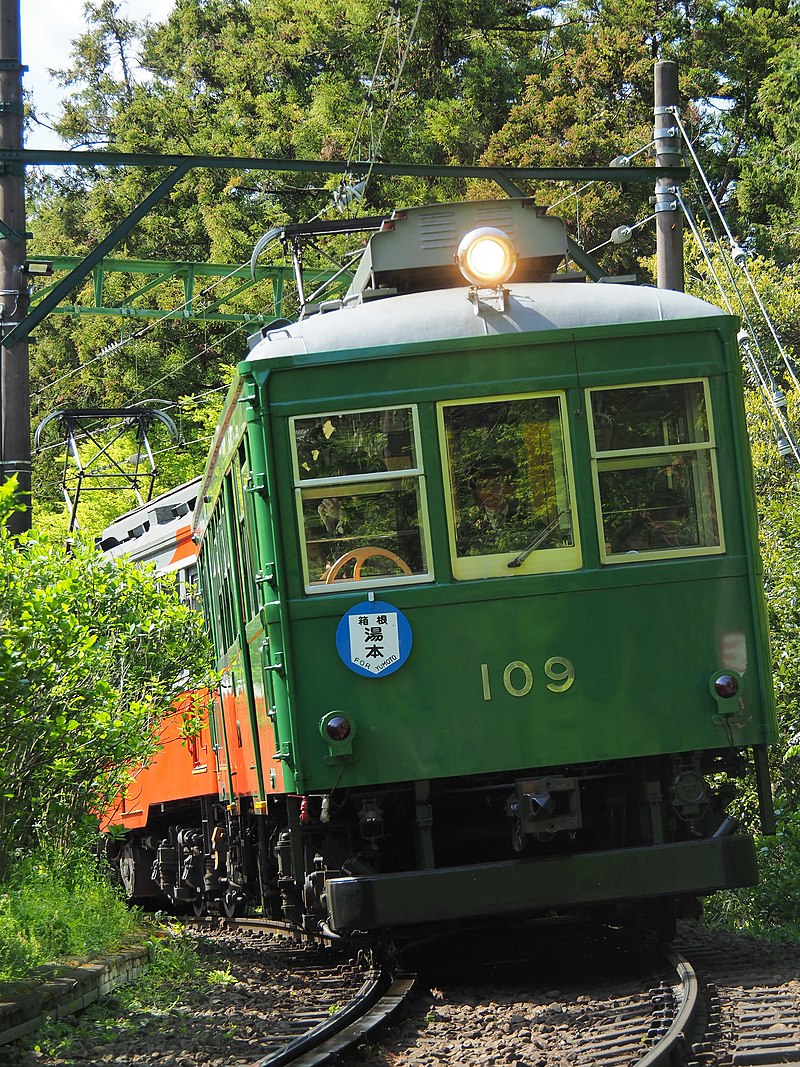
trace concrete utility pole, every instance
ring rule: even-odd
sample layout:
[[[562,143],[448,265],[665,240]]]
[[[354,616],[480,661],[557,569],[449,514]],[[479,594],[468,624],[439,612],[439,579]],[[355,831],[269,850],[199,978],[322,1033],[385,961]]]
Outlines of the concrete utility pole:
[[[0,452],[3,482],[16,473],[26,507],[25,511],[13,515],[8,527],[16,533],[29,529],[31,524],[30,494],[31,486],[30,399],[28,344],[25,339],[1,349]],[[4,339],[9,330],[27,314],[27,281],[24,271],[26,258],[25,183],[24,165],[5,163],[0,174],[0,341]],[[20,150],[23,146],[23,105],[20,18],[19,0],[0,0],[0,148]]]
[[[675,194],[677,183],[672,179],[657,179],[655,197],[657,256],[657,283],[660,288],[684,291],[683,236],[683,215]],[[679,104],[677,63],[668,61],[656,62],[654,80],[656,166],[681,166],[680,136],[676,120],[676,110]]]

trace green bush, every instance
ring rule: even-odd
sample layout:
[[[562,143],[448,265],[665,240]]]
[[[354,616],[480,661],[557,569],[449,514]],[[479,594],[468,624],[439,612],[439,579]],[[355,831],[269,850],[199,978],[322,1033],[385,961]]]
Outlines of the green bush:
[[[140,917],[129,909],[99,868],[93,856],[78,852],[68,855],[47,849],[19,860],[0,888],[0,981],[23,978],[38,966],[65,959],[96,956],[116,949],[141,926]]]
[[[775,835],[758,837],[759,882],[757,886],[719,893],[706,902],[705,912],[709,924],[754,934],[793,939],[800,939],[800,811],[778,812],[778,830]]]
[[[187,690],[200,690],[209,681],[210,653],[200,614],[179,602],[173,575],[161,576],[128,560],[107,560],[92,545],[75,542],[70,546],[32,534],[16,539],[0,526],[0,766],[0,880],[13,859],[12,849],[31,854],[54,843],[66,853],[92,811],[101,811],[129,778],[131,769],[151,756],[157,744],[158,730],[175,697]]]

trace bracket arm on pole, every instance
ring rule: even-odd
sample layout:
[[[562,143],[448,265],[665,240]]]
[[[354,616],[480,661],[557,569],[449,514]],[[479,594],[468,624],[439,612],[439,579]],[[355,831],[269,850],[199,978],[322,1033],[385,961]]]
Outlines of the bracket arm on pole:
[[[71,291],[91,273],[94,268],[119,242],[196,164],[191,158],[184,160],[116,227],[62,281],[52,288],[46,297],[32,308],[26,317],[2,339],[3,346],[9,346],[24,339]]]

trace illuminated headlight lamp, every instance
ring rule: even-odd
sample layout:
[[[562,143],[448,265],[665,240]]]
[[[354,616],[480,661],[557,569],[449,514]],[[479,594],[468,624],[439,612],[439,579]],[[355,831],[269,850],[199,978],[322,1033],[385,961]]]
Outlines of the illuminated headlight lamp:
[[[511,277],[516,266],[517,254],[509,237],[503,231],[493,227],[480,227],[471,231],[464,236],[459,245],[456,258],[459,267],[465,278],[475,286],[484,287],[496,287],[501,285]]]

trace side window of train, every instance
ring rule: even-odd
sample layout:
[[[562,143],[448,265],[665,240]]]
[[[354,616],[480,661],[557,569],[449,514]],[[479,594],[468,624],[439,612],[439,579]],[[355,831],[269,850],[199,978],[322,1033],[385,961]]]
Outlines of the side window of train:
[[[240,446],[236,460],[231,471],[234,506],[234,521],[240,565],[240,590],[245,615],[248,620],[256,613],[256,597],[253,568],[251,563],[252,557],[251,532],[246,511],[245,490],[249,473],[243,446]]]
[[[592,450],[602,562],[621,563],[647,558],[701,555],[725,551],[719,505],[715,446],[707,382],[702,379],[588,390],[592,422]]]
[[[573,503],[575,498],[563,393],[449,401],[441,403],[438,410],[443,449],[453,574],[456,579],[497,577],[578,569],[582,563]]]
[[[219,648],[227,647],[223,630],[220,591],[217,534],[217,525],[212,517],[205,535],[201,560],[201,574],[204,602],[206,610],[205,614],[206,622],[215,645]]]
[[[326,592],[367,581],[374,587],[431,580],[427,514],[415,409],[409,406],[389,409],[329,412],[290,419],[294,466],[294,480],[306,592]]]
[[[198,560],[197,574],[200,595],[199,606],[201,607],[206,628],[212,643],[218,644],[216,627],[215,608],[210,579],[209,542],[206,538],[203,554]]]
[[[197,564],[193,564],[186,568],[181,568],[177,573],[177,588],[180,601],[194,610],[200,610],[201,607],[198,586],[198,569]]]
[[[222,648],[227,649],[233,644],[237,630],[235,623],[234,605],[231,570],[232,553],[228,540],[225,518],[221,505],[218,504],[210,520],[208,533],[211,537],[211,564],[210,573],[212,589],[212,595],[217,616],[218,631],[222,639]]]

